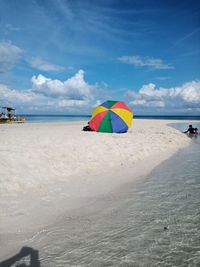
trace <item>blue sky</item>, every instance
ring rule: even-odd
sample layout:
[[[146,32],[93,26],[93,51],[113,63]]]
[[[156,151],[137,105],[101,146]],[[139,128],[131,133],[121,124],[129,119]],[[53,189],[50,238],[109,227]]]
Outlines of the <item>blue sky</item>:
[[[123,100],[132,108],[135,114],[200,114],[200,2],[194,0],[186,1],[118,0],[83,0],[19,0],[0,0],[0,105],[14,105],[20,113],[90,114],[93,107],[106,99]]]

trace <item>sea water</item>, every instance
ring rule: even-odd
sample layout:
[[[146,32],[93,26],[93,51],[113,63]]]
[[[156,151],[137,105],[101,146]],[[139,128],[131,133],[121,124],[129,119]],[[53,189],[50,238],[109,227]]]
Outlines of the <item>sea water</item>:
[[[90,117],[91,116],[85,115],[22,115],[19,117],[23,117],[25,118],[27,123],[36,123],[53,122],[64,122],[81,121],[88,121]]]
[[[50,267],[73,266],[148,266],[186,266],[200,266],[200,146],[200,138],[197,136],[192,138],[192,142],[190,146],[181,150],[171,158],[157,167],[146,177],[137,182],[127,184],[117,192],[111,194],[98,199],[94,200],[92,208],[85,207],[85,211],[80,215],[67,216],[55,224],[42,230],[36,234],[28,241],[29,245],[39,251],[40,266]],[[175,127],[181,130],[186,130],[187,124],[176,124]],[[200,128],[200,123],[196,123],[195,126]]]
[[[25,117],[26,121],[26,122],[31,123],[40,122],[38,123],[49,122],[62,122],[81,121],[88,121],[91,117],[91,115],[18,115],[21,117]],[[171,120],[200,120],[200,116],[176,116],[172,115],[166,116],[168,115],[158,116],[154,115],[149,116],[139,115],[134,115],[134,119],[152,119]]]

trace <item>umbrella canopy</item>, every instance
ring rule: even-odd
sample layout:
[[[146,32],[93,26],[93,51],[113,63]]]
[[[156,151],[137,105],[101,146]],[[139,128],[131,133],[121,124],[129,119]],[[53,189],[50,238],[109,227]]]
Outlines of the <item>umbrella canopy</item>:
[[[128,131],[128,128],[130,128],[132,124],[133,113],[132,112],[126,105],[124,102],[120,101],[107,101],[98,106],[93,110],[93,114],[89,122],[89,125],[92,130],[99,132],[108,132],[123,133]]]

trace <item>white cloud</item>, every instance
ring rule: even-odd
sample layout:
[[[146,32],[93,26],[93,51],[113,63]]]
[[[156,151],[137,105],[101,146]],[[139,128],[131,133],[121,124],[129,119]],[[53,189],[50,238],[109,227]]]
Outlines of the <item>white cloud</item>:
[[[32,78],[32,88],[27,90],[18,90],[10,89],[7,85],[0,84],[0,105],[10,105],[17,108],[20,112],[30,111],[30,112],[39,110],[42,111],[68,111],[73,113],[88,112],[88,115],[92,110],[93,102],[94,94],[93,96],[95,86],[87,84],[84,79],[84,72],[80,69],[74,76],[63,82],[59,80],[54,80],[47,78],[42,75],[34,76]]]
[[[66,99],[81,100],[91,99],[93,98],[93,94],[94,86],[88,84],[84,79],[84,72],[83,70],[79,70],[74,76],[70,78],[63,82],[59,80],[53,80],[42,75],[34,76],[32,77],[33,91],[40,94],[51,97],[65,97]]]
[[[82,107],[86,107],[89,103],[89,101],[85,100],[77,100],[65,99],[61,99],[63,100],[59,100],[58,103],[58,107],[69,107],[67,108],[72,107],[76,108]]]
[[[159,90],[156,89],[156,85],[152,83],[147,84],[149,85],[143,85],[139,92],[141,95],[152,98],[153,97],[161,97],[166,95],[167,93],[167,89],[160,88]]]
[[[75,112],[82,110],[88,110],[88,113],[92,111],[90,110],[92,106],[91,102],[89,99],[79,100],[70,99],[66,99],[62,97],[56,97],[58,98],[46,96],[33,92],[32,89],[26,90],[17,90],[11,89],[5,85],[1,84],[0,85],[0,106],[4,106],[7,105],[15,107],[19,111],[23,113],[26,112],[30,111],[30,112],[39,110],[40,111],[61,111],[65,110]]]
[[[42,59],[38,57],[34,57],[36,58],[32,58],[29,60],[28,61],[32,67],[42,71],[54,71],[58,72],[66,70],[65,69],[64,67],[50,63],[49,62]]]
[[[102,94],[102,90],[96,87],[100,86],[88,84],[85,80],[83,70],[79,70],[75,75],[65,81],[55,80],[46,77],[42,75],[34,76],[32,78],[32,87],[27,90],[18,90],[12,89],[5,85],[0,84],[0,106],[6,105],[10,105],[17,108],[19,112],[44,112],[68,112],[72,114],[82,113],[83,114],[90,114],[93,107],[101,103],[102,102],[96,99],[105,98],[105,94]],[[168,111],[175,114],[177,111],[184,112],[200,112],[200,81],[192,81],[181,85],[183,86],[168,88],[157,88],[155,84],[152,83],[142,86],[138,92],[130,90],[126,92],[126,96],[130,101],[129,105],[133,108],[134,111],[139,110],[146,114],[150,111],[159,111],[159,113],[164,113]]]
[[[158,59],[150,57],[131,56],[122,56],[117,59],[123,63],[130,64],[131,64],[137,67],[149,67],[153,69],[171,69],[175,68],[173,66],[169,64],[165,64],[161,59]]]
[[[10,42],[0,42],[0,73],[6,72],[7,71],[11,69],[19,59],[21,57],[23,50],[18,47],[14,45]]]
[[[141,88],[138,92],[130,91],[130,90],[126,92],[126,97],[131,98],[130,105],[134,107],[138,106],[143,107],[161,108],[165,108],[165,110],[170,109],[176,110],[181,109],[185,109],[200,110],[200,81],[193,81],[186,83],[179,87],[171,88],[156,88],[156,85],[151,83],[143,86]]]
[[[165,107],[165,105],[164,101],[160,100],[152,100],[141,99],[137,100],[133,100],[130,104],[133,106],[142,106],[156,108],[161,108]]]
[[[181,87],[171,88],[169,91],[169,95],[173,97],[178,97],[182,98],[185,102],[192,103],[199,103],[200,105],[200,81],[194,81],[186,83]]]
[[[14,102],[21,103],[30,103],[35,100],[36,100],[37,96],[30,90],[25,91],[13,90],[6,86],[7,85],[0,84],[0,98],[2,103],[7,104]]]

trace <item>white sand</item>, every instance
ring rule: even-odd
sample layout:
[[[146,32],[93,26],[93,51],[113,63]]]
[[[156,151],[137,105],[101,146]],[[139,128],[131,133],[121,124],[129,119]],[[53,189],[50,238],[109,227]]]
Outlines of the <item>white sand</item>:
[[[80,131],[85,122],[61,123],[50,123],[14,124],[0,125],[0,211],[1,215],[0,226],[0,233],[2,240],[7,234],[31,231],[44,227],[67,211],[84,205],[84,201],[109,192],[130,181],[136,180],[150,171],[157,165],[183,147],[189,144],[189,138],[178,131],[165,125],[173,121],[149,120],[134,120],[132,129],[126,134],[112,134]]]

